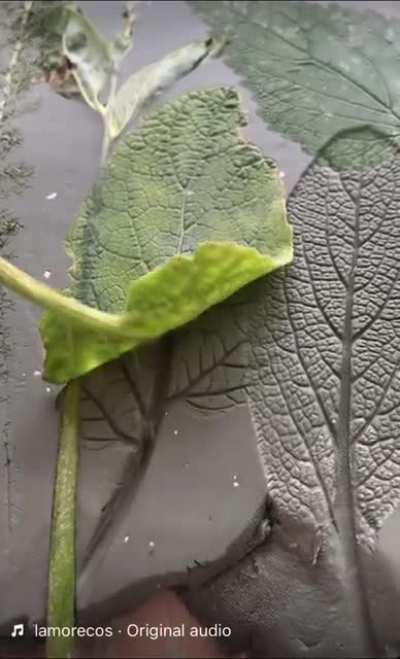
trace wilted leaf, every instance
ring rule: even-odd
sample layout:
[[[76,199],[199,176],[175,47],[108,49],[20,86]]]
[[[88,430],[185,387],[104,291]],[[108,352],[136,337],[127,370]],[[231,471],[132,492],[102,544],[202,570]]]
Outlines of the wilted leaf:
[[[62,37],[63,53],[75,67],[73,72],[81,93],[86,102],[94,109],[101,112],[103,108],[103,100],[100,94],[106,92],[114,66],[112,56],[111,45],[96,29],[87,17],[79,11],[69,7],[65,12],[68,17]]]
[[[206,42],[192,43],[169,54],[161,60],[146,66],[129,78],[120,88],[116,94],[111,89],[111,78],[131,47],[134,22],[133,5],[125,9],[125,27],[113,42],[107,41],[84,14],[72,7],[64,7],[57,24],[57,31],[63,26],[62,34],[63,54],[72,66],[71,71],[77,83],[82,96],[91,107],[102,114],[106,113],[106,123],[107,137],[111,141],[117,137],[129,121],[154,95],[173,83],[180,77],[192,71],[214,49],[214,41],[210,39]]]
[[[226,50],[230,63],[255,93],[263,119],[276,130],[299,142],[310,152],[314,152],[339,131],[367,125],[398,140],[400,121],[400,99],[398,81],[398,64],[400,53],[400,23],[377,14],[350,10],[335,4],[323,6],[314,3],[290,1],[241,1],[212,2],[193,0],[189,2],[213,28],[219,31],[228,30],[231,39]],[[354,145],[354,159],[358,154],[357,141]]]
[[[103,178],[82,210],[70,236],[68,249],[74,258],[72,295],[88,305],[109,312],[125,312],[122,331],[112,336],[89,330],[66,321],[55,313],[47,313],[42,323],[42,336],[47,350],[46,378],[61,383],[83,374],[144,342],[155,338],[191,320],[250,281],[290,261],[292,257],[291,230],[286,221],[283,192],[276,167],[254,147],[244,142],[238,135],[238,126],[243,124],[237,94],[233,90],[219,89],[192,93],[165,107],[146,121],[138,132],[127,136],[120,144]]]
[[[107,108],[106,119],[106,124],[109,136],[111,140],[115,139],[122,131],[128,123],[154,95],[166,88],[198,66],[212,50],[214,46],[213,39],[205,42],[194,42],[169,54],[160,60],[144,67],[130,77],[120,88]]]
[[[135,23],[135,13],[134,11],[136,2],[132,1],[128,1],[124,3],[123,17],[124,23],[123,30],[117,35],[112,44],[113,59],[116,64],[120,64],[131,48],[133,43],[133,31]]]
[[[36,6],[40,3],[35,2],[35,8],[36,14],[35,18],[38,24],[38,28],[48,31],[51,34],[56,34],[61,38],[68,24],[70,13],[76,11],[76,3],[72,1],[64,0],[61,2],[52,2],[50,6],[48,2],[42,2],[40,7]]]

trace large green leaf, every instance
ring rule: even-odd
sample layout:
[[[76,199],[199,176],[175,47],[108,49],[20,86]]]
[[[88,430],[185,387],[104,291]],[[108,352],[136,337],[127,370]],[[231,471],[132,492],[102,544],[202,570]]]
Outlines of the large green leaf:
[[[73,258],[71,294],[80,301],[104,311],[124,314],[121,331],[112,335],[99,333],[50,312],[45,315],[40,329],[47,351],[45,374],[51,381],[64,382],[83,374],[144,342],[155,338],[191,320],[247,283],[289,262],[292,257],[292,232],[286,221],[283,189],[276,166],[239,136],[238,127],[244,124],[236,92],[228,88],[192,93],[167,106],[148,119],[138,131],[127,136],[120,144],[100,183],[82,209],[69,237],[68,249]]]
[[[254,92],[258,101],[263,119],[276,130],[299,142],[312,154],[339,131],[367,125],[397,140],[400,134],[400,92],[398,70],[400,51],[400,25],[398,21],[388,20],[377,14],[350,10],[337,5],[321,6],[313,3],[288,1],[214,2],[192,0],[191,4],[212,27],[219,31],[228,30],[230,38],[226,51],[230,63]],[[354,143],[354,160],[358,155],[357,142]],[[362,145],[361,152],[366,155]]]

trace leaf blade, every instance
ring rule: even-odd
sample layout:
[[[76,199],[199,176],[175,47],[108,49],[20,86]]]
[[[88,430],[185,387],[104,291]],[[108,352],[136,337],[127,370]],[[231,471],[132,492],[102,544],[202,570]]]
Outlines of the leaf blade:
[[[87,332],[72,323],[62,323],[55,313],[45,314],[40,332],[47,350],[46,373],[48,378],[58,382],[67,381],[94,368],[143,342],[154,338],[189,321],[248,282],[290,261],[292,257],[291,230],[286,221],[283,190],[276,168],[255,149],[237,137],[237,128],[243,121],[236,92],[223,89],[190,94],[163,109],[145,122],[140,132],[127,137],[120,145],[100,187],[96,188],[73,228],[69,240],[69,249],[74,258],[72,295],[86,304],[113,313],[124,313],[124,336],[111,338]]]
[[[315,153],[338,132],[366,125],[398,140],[399,104],[396,61],[399,55],[398,47],[400,31],[400,22],[369,12],[354,11],[337,5],[322,6],[293,1],[208,3],[201,0],[193,0],[188,3],[215,29],[228,31],[230,38],[226,51],[229,62],[255,94],[259,103],[261,116],[272,128],[301,144],[309,153]]]

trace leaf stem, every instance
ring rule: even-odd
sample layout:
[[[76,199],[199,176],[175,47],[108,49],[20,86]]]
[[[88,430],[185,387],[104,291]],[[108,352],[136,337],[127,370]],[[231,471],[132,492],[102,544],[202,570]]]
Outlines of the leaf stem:
[[[100,169],[104,168],[108,158],[109,152],[112,142],[110,134],[108,108],[113,105],[116,93],[117,85],[117,74],[115,70],[111,75],[110,84],[110,90],[105,111],[102,115],[103,123],[103,135],[101,156],[100,165]]]
[[[75,618],[75,598],[76,564],[75,549],[76,507],[79,455],[79,418],[80,384],[78,380],[73,380],[67,385],[61,422],[60,440],[54,493],[49,566],[47,622],[49,627],[73,627]],[[69,637],[49,637],[47,644],[47,659],[65,659],[72,656],[74,640],[71,632]]]
[[[100,163],[100,169],[102,170],[105,166],[107,158],[111,143],[108,130],[107,120],[103,116],[103,132],[102,145]]]
[[[82,325],[88,329],[105,332],[120,337],[125,335],[123,328],[123,320],[121,315],[103,312],[95,308],[90,307],[81,303],[72,297],[66,295],[38,281],[0,256],[0,282],[23,297],[46,309],[60,312],[71,321]]]

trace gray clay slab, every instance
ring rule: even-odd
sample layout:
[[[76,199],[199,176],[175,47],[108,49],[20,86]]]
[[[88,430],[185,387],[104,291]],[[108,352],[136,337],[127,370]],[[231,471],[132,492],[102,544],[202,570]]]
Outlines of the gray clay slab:
[[[198,413],[180,401],[171,404],[162,422],[155,454],[133,504],[115,521],[112,536],[83,571],[79,580],[78,605],[81,612],[95,611],[107,615],[145,595],[161,583],[183,584],[194,561],[207,562],[223,557],[228,548],[240,537],[265,500],[265,485],[252,422],[245,407],[221,415]],[[35,372],[41,369],[42,350],[34,324],[40,315],[28,304],[15,299],[5,314],[9,352],[6,359],[8,374],[0,395],[0,488],[3,504],[0,509],[1,558],[0,563],[0,592],[8,594],[0,602],[0,626],[18,618],[42,619],[45,613],[49,525],[57,441],[56,388],[46,386]],[[67,283],[68,260],[63,251],[63,239],[73,218],[96,177],[101,145],[101,123],[82,103],[62,99],[42,83],[29,91],[25,100],[35,102],[35,109],[14,115],[13,124],[20,129],[24,140],[11,157],[35,167],[27,190],[4,201],[24,226],[12,241],[11,250],[18,264],[39,279],[50,272],[49,283],[62,287]],[[249,561],[224,577],[221,585],[193,596],[190,603],[203,615],[237,624],[275,591],[266,575],[269,563],[301,582],[301,566],[297,573],[289,571],[290,553],[278,552],[279,536],[269,548],[260,550],[257,572]],[[134,48],[123,65],[123,76],[191,40],[205,37],[209,30],[184,2],[174,1],[141,2]],[[194,88],[227,85],[239,86],[250,121],[244,133],[279,163],[289,193],[311,159],[295,145],[267,129],[255,114],[255,103],[236,75],[221,60],[213,60],[198,69],[159,99],[159,103]],[[83,448],[79,500],[79,559],[82,566],[87,543],[102,510],[120,479],[130,452],[123,446],[112,446],[95,453]],[[400,515],[390,517],[380,536],[379,552],[393,588],[400,591],[398,542]],[[82,7],[105,33],[112,34],[120,27],[121,2],[81,2]],[[381,2],[378,9],[389,16],[400,16],[400,8],[397,2]],[[246,597],[237,584],[243,578],[260,585]],[[374,2],[345,2],[357,9],[378,7]],[[279,609],[289,608],[290,596],[272,604]],[[231,603],[243,597],[247,605],[235,608]],[[259,652],[265,652],[264,639],[258,634]],[[262,629],[262,606],[256,624]],[[339,626],[343,620],[342,610],[334,622]],[[304,656],[319,656],[304,648]],[[51,200],[45,198],[55,192],[57,196]],[[315,601],[315,609],[323,603]]]
[[[220,422],[196,417],[191,422],[186,409],[174,420],[175,410],[163,429],[159,446],[138,498],[92,578],[85,578],[79,592],[79,604],[83,608],[115,596],[124,585],[153,576],[158,580],[168,572],[184,573],[193,560],[206,561],[220,556],[243,529],[259,506],[264,494],[263,477],[254,446],[249,438],[249,420],[228,422],[232,432],[222,434]],[[9,328],[10,353],[7,358],[9,376],[4,388],[7,407],[2,410],[2,464],[6,462],[5,440],[10,461],[2,472],[2,491],[8,491],[7,500],[1,511],[2,560],[0,564],[0,590],[7,593],[0,606],[0,624],[23,616],[33,621],[42,618],[45,612],[48,541],[56,450],[58,417],[55,408],[56,387],[48,387],[35,372],[41,369],[42,351],[35,324],[41,315],[29,304],[13,299],[12,308],[6,313],[6,324]],[[39,279],[50,273],[49,284],[61,287],[66,284],[69,261],[63,250],[63,240],[73,217],[95,180],[101,148],[101,124],[98,117],[81,102],[64,100],[44,84],[38,84],[24,96],[25,104],[35,109],[13,116],[13,123],[22,132],[23,142],[13,153],[13,160],[22,160],[35,168],[29,187],[23,194],[5,199],[6,206],[19,218],[24,227],[12,241],[11,250],[17,264]],[[135,49],[124,62],[122,77],[193,39],[203,39],[209,32],[184,2],[141,3],[135,39]],[[81,553],[98,519],[98,515],[114,488],[126,458],[126,449],[117,446],[98,453],[82,450],[79,536]],[[250,114],[246,135],[277,160],[285,173],[288,187],[292,186],[310,159],[297,146],[266,130],[254,113],[254,105],[247,90],[242,89],[245,106]],[[159,103],[195,88],[240,84],[236,76],[220,61],[214,59],[180,82],[160,99]],[[119,29],[121,4],[117,2],[82,2],[82,7],[104,32],[110,34]],[[186,427],[179,436],[173,435],[171,423]],[[242,479],[240,488],[233,488],[232,479],[236,472]],[[153,538],[157,544],[155,551],[148,553],[148,544]],[[55,199],[45,198],[57,192]]]

